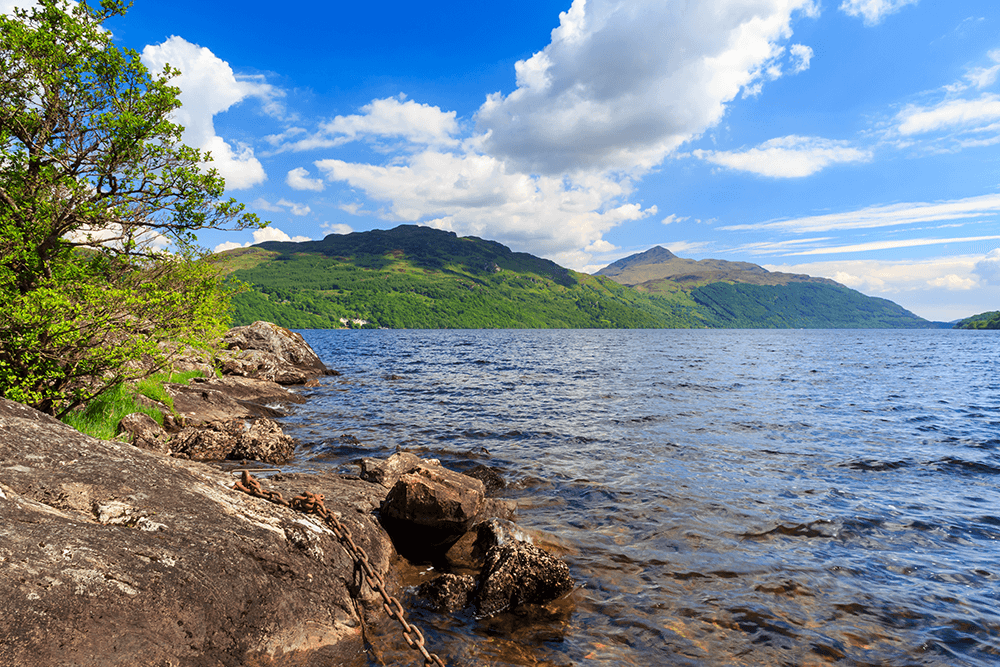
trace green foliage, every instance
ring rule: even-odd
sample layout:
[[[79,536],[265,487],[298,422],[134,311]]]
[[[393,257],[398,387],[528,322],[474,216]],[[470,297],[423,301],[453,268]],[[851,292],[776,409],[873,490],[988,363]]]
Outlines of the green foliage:
[[[693,313],[695,305],[666,297],[643,295],[608,279],[577,274],[563,269],[542,275],[528,271],[484,269],[469,266],[452,257],[410,259],[408,252],[398,250],[382,255],[364,255],[348,261],[319,254],[284,255],[251,268],[235,270],[232,275],[255,288],[233,298],[233,318],[236,325],[263,319],[292,328],[338,328],[352,325],[351,320],[368,322],[362,326],[392,328],[647,328],[700,326],[701,322]],[[426,268],[429,263],[442,268]]]
[[[179,90],[169,85],[174,69],[153,77],[133,50],[118,49],[100,23],[112,16],[124,14],[125,5],[117,0],[102,0],[99,9],[58,0],[41,0],[35,8],[0,17],[0,51],[5,66],[0,70],[0,302],[0,389],[4,396],[59,415],[127,381],[164,367],[169,357],[160,344],[166,340],[200,341],[220,334],[227,326],[229,292],[211,265],[197,263],[196,231],[207,228],[244,229],[263,225],[233,200],[223,201],[224,181],[215,170],[201,169],[210,157],[180,143],[182,128],[171,121]],[[177,253],[169,256],[159,249],[171,242]]]
[[[141,395],[165,405],[173,412],[174,408],[172,397],[167,393],[164,387],[164,383],[175,383],[186,384],[191,378],[204,376],[201,371],[187,371],[183,372],[157,373],[139,380],[135,384],[135,393]]]
[[[954,325],[954,329],[976,329],[993,330],[1000,329],[1000,311],[988,311],[962,320]]]
[[[163,422],[163,414],[158,410],[142,405],[136,401],[135,394],[122,385],[116,385],[89,402],[84,409],[70,412],[62,417],[62,421],[82,432],[94,437],[107,440],[115,437],[118,425],[123,417],[137,412],[147,414],[162,426]]]
[[[262,244],[258,247],[227,252],[212,258],[213,263],[253,288],[233,299],[233,313],[236,324],[265,319],[292,328],[338,328],[346,325],[394,328],[859,328],[886,327],[903,328],[935,326],[889,301],[870,297],[830,281],[769,285],[742,283],[712,282],[696,287],[665,279],[631,288],[602,275],[590,276],[569,271],[547,260],[511,251],[500,244],[423,227],[401,226],[392,230],[329,236],[320,242]],[[748,271],[756,278],[768,273],[751,264],[723,263],[729,272]],[[706,264],[715,272],[720,262]]]
[[[867,296],[843,286],[806,282],[795,282],[784,285],[758,285],[743,283],[717,282],[691,290],[691,297],[706,310],[709,325],[722,328],[922,328],[935,326],[890,301]]]

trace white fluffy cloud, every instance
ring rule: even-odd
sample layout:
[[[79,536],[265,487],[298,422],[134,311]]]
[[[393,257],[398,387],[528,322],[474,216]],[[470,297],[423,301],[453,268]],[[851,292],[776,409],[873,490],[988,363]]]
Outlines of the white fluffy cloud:
[[[245,247],[269,241],[294,242],[301,242],[313,240],[308,237],[299,235],[291,237],[286,233],[274,227],[268,227],[256,230],[252,232],[253,241],[241,244],[236,242],[223,242],[214,247],[214,252],[222,252],[228,250]]]
[[[329,234],[337,234],[344,235],[354,232],[353,228],[346,224],[334,224],[326,222],[321,225],[322,230]]]
[[[394,139],[425,146],[456,146],[459,142],[454,137],[460,130],[455,111],[444,112],[438,107],[406,100],[404,95],[375,100],[361,108],[362,113],[338,117],[320,124],[319,130],[311,134],[302,128],[292,128],[279,135],[272,135],[266,138],[275,148],[274,152],[314,150],[339,146],[349,142],[365,139]]]
[[[1000,285],[1000,249],[996,249],[989,253],[974,265],[973,272],[981,278],[984,282],[995,285]]]
[[[277,151],[336,147],[350,141],[373,142],[388,155],[382,165],[323,158],[313,163],[329,183],[345,183],[377,203],[374,214],[386,220],[413,222],[496,239],[517,249],[527,249],[573,267],[588,266],[593,254],[610,251],[603,235],[618,224],[655,214],[657,207],[629,201],[634,181],[677,149],[721,121],[728,103],[741,94],[757,94],[764,82],[807,69],[813,52],[808,46],[783,44],[791,35],[791,22],[795,13],[818,14],[813,0],[575,0],[551,35],[551,44],[515,66],[518,88],[509,94],[492,93],[476,113],[474,129],[459,124],[454,113],[399,97],[375,100],[354,115],[338,116],[312,132],[293,127],[269,139]],[[289,181],[319,189],[304,169],[289,175]],[[826,161],[844,160],[850,148],[830,144]],[[352,202],[341,207],[358,213],[367,212]]]
[[[548,46],[516,65],[518,88],[508,95],[491,94],[476,116],[477,128],[488,134],[483,149],[520,171],[553,175],[584,170],[614,170],[636,173],[653,167],[677,147],[720,122],[727,104],[743,90],[757,92],[756,85],[781,75],[781,59],[787,50],[778,43],[791,36],[790,22],[795,11],[814,12],[811,0],[704,0],[697,2],[654,0],[577,0],[564,12]],[[802,48],[794,50],[792,70],[804,68],[806,51]]]
[[[406,163],[386,166],[351,163],[334,159],[316,161],[315,165],[330,181],[344,181],[386,205],[382,217],[403,222],[415,222],[464,234],[486,236],[517,247],[531,247],[533,251],[570,266],[582,266],[604,232],[627,220],[636,220],[655,213],[656,206],[643,209],[640,205],[622,202],[629,193],[629,183],[597,175],[582,175],[572,181],[559,177],[537,176],[507,171],[505,163],[491,156],[473,153],[460,154],[428,150],[413,155]]]
[[[323,190],[325,186],[322,180],[311,178],[308,171],[300,167],[289,171],[286,177],[286,183],[295,190],[306,190],[319,192]]]
[[[175,112],[176,121],[185,128],[183,139],[188,145],[211,152],[213,160],[211,164],[225,178],[228,189],[245,189],[266,181],[266,175],[262,165],[256,158],[251,147],[241,143],[231,144],[216,134],[212,116],[227,110],[248,97],[258,97],[267,105],[273,105],[279,92],[257,79],[237,78],[230,66],[207,49],[188,42],[174,35],[161,44],[145,46],[142,53],[142,61],[151,71],[160,72],[168,63],[182,72],[172,83],[181,89],[180,99],[184,105]]]
[[[865,25],[870,27],[879,24],[885,16],[897,12],[907,5],[916,4],[919,0],[844,0],[840,6],[840,10],[854,17],[861,17]]]
[[[303,216],[308,215],[311,211],[310,206],[303,204],[289,201],[285,199],[280,199],[277,203],[273,204],[262,198],[258,198],[251,203],[251,208],[258,209],[270,212],[281,213],[289,212],[294,215],[299,216]]]
[[[898,114],[898,131],[904,135],[920,134],[959,127],[978,127],[984,130],[997,129],[983,126],[1000,120],[1000,96],[993,94],[984,94],[977,99],[971,100],[960,99],[946,101],[931,107],[909,106]]]
[[[872,157],[871,152],[854,148],[847,142],[830,140],[817,137],[803,137],[793,135],[770,140],[756,147],[740,152],[695,150],[692,155],[709,162],[729,168],[775,178],[793,178],[809,176],[832,164],[869,161]]]

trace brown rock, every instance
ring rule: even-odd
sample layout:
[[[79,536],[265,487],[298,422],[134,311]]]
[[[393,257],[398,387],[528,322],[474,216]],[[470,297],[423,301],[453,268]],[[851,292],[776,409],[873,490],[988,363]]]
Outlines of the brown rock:
[[[480,481],[436,465],[423,464],[414,470],[402,475],[387,495],[380,512],[383,523],[390,532],[399,551],[414,560],[432,560],[440,557],[470,528],[481,509],[484,498],[484,488]]]
[[[245,459],[274,464],[284,463],[291,457],[296,443],[292,437],[284,434],[278,424],[265,418],[248,421],[238,419],[214,422],[184,429],[170,441],[171,452],[176,456],[202,461],[230,459],[238,460]]]
[[[424,461],[411,453],[396,452],[387,459],[364,458],[360,460],[361,471],[360,475],[361,479],[383,486],[387,489],[391,489],[403,474],[411,472],[421,465]]]
[[[480,616],[487,617],[524,604],[543,604],[559,598],[573,589],[574,582],[565,563],[547,552],[531,544],[514,540],[509,540],[493,548],[487,553],[475,600],[477,612]]]
[[[353,594],[360,590],[360,606],[369,624],[384,618],[379,597],[366,587],[356,587],[356,565],[327,527],[302,513],[231,490],[233,479],[208,466],[153,454],[120,442],[95,440],[27,407],[0,398],[0,602],[0,666],[75,665],[81,667],[132,667],[136,665],[215,666],[367,665]],[[327,508],[338,515],[394,592],[388,565],[395,556],[389,539],[373,516],[382,493],[374,484],[331,476],[291,475],[263,483],[290,498],[303,490],[325,494]]]
[[[163,454],[170,450],[166,443],[168,437],[166,431],[153,419],[145,413],[133,413],[122,418],[118,426],[118,432],[127,434],[130,443],[136,446]]]
[[[476,579],[469,575],[459,575],[447,573],[441,575],[430,581],[424,583],[417,587],[416,594],[428,602],[433,609],[442,613],[452,613],[462,610],[470,604],[476,588]]]
[[[313,378],[328,374],[327,368],[299,334],[269,322],[258,321],[251,325],[232,329],[224,336],[223,343],[228,349],[239,350],[237,357],[223,363],[223,373],[270,380],[282,384],[301,384]]]

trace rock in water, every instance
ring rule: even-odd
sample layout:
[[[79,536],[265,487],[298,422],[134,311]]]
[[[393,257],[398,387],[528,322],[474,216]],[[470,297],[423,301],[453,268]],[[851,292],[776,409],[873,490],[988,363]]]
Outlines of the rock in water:
[[[428,601],[432,608],[441,613],[453,613],[462,610],[470,604],[476,587],[476,579],[469,575],[459,575],[446,573],[420,585],[417,589],[417,595]]]
[[[542,549],[528,543],[511,540],[490,549],[486,556],[475,600],[478,616],[491,616],[523,604],[544,604],[560,597],[573,589],[574,582],[565,563]]]
[[[436,465],[422,464],[411,472],[401,475],[386,497],[380,512],[383,523],[393,538],[397,550],[416,561],[432,560],[443,556],[447,549],[471,528],[482,507],[484,499],[484,487],[480,481]]]

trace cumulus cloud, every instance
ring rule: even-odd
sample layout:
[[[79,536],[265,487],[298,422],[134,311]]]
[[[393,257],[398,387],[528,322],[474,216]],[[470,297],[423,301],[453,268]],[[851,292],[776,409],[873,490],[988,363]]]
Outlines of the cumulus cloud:
[[[669,152],[721,121],[727,104],[743,91],[756,91],[755,85],[781,75],[780,59],[787,50],[778,43],[790,37],[793,12],[815,13],[815,6],[810,0],[706,0],[699,2],[652,0],[575,0],[569,10],[560,14],[560,26],[553,30],[551,44],[516,66],[518,88],[506,96],[498,92],[489,96],[476,115],[477,127],[486,134],[483,150],[521,171],[551,175],[584,170],[614,170],[637,173],[658,164]],[[794,69],[804,68],[806,51],[802,47],[793,51]]]
[[[975,264],[973,271],[984,282],[995,285],[1000,285],[1000,249],[995,249],[989,253]]]
[[[235,242],[224,242],[217,245],[213,248],[213,252],[222,252],[228,250],[245,247],[269,241],[292,242],[301,242],[313,240],[308,237],[299,235],[291,237],[286,233],[274,227],[267,227],[262,229],[254,230],[252,234],[253,240],[242,244]]]
[[[265,228],[256,230],[252,233],[254,243],[259,244],[267,241],[298,242],[311,241],[309,237],[299,235],[292,237],[279,229],[270,226]]]
[[[251,207],[257,209],[264,210],[270,212],[290,213],[297,216],[303,216],[308,215],[311,211],[310,206],[295,202],[292,202],[282,198],[278,202],[273,204],[262,198],[258,198],[252,202]]]
[[[337,234],[344,235],[354,232],[353,228],[346,224],[334,224],[326,222],[321,225],[321,229],[329,234]]]
[[[275,152],[312,150],[335,147],[358,140],[392,138],[415,144],[429,146],[455,146],[460,142],[454,137],[459,131],[456,111],[444,112],[438,107],[406,100],[404,95],[375,100],[361,108],[362,113],[338,117],[320,124],[319,130],[311,134],[301,128],[292,128],[279,135],[272,135],[266,138],[275,146]]]
[[[630,192],[630,183],[598,175],[582,175],[571,181],[562,177],[538,176],[508,171],[504,162],[491,156],[474,153],[459,154],[427,150],[414,155],[405,163],[385,166],[353,163],[332,159],[316,161],[315,165],[330,181],[344,181],[386,205],[382,214],[384,218],[402,222],[415,222],[464,234],[487,236],[517,247],[531,247],[533,251],[570,266],[582,266],[590,256],[587,250],[608,230],[627,220],[636,220],[656,213],[656,206],[643,209],[640,205],[623,201]]]
[[[903,135],[912,135],[959,127],[979,127],[984,130],[995,129],[981,126],[1000,120],[1000,96],[993,94],[984,94],[977,99],[971,100],[960,99],[946,101],[931,107],[925,107],[910,105],[898,114],[898,131]]]
[[[515,65],[516,89],[508,94],[491,93],[473,117],[473,126],[460,124],[455,113],[399,97],[375,100],[352,115],[337,116],[313,131],[293,127],[269,139],[276,151],[331,148],[351,142],[368,142],[387,155],[381,164],[322,159],[313,163],[328,183],[345,183],[375,202],[374,214],[388,221],[416,222],[460,233],[491,237],[518,249],[529,249],[571,267],[589,266],[594,254],[611,251],[603,235],[617,225],[656,214],[656,207],[629,201],[635,181],[685,143],[720,122],[728,104],[741,94],[757,94],[765,82],[807,69],[813,51],[803,44],[787,45],[794,15],[818,15],[817,5],[811,0],[575,0],[552,32],[549,45]]]
[[[228,189],[245,189],[264,182],[267,178],[263,167],[250,146],[237,142],[233,145],[216,134],[212,116],[228,109],[249,97],[257,97],[272,111],[281,93],[258,78],[238,78],[228,64],[213,54],[209,49],[195,45],[178,36],[172,36],[160,45],[147,45],[142,52],[142,61],[152,72],[161,72],[167,63],[182,72],[172,83],[181,89],[180,99],[184,106],[175,111],[175,121],[185,128],[183,136],[184,143],[211,153],[213,160],[210,164],[225,178]]]
[[[286,177],[286,183],[295,190],[307,190],[319,192],[323,190],[325,186],[322,180],[311,178],[308,171],[300,167],[289,171]]]
[[[864,25],[871,27],[880,23],[885,16],[897,12],[907,5],[916,4],[919,0],[844,0],[838,9],[853,17],[862,17]]]
[[[869,161],[872,157],[871,152],[854,148],[847,142],[830,140],[817,137],[804,137],[792,135],[770,140],[756,147],[740,152],[694,150],[693,155],[708,162],[729,168],[775,178],[795,178],[809,176],[832,164]]]
[[[980,89],[993,85],[995,83],[1000,72],[1000,49],[989,51],[988,56],[992,62],[997,63],[989,67],[977,67],[972,69],[966,74],[965,79],[973,86]]]
[[[792,44],[789,50],[794,60],[792,72],[795,74],[803,72],[809,68],[811,60],[814,55],[813,51],[810,47],[800,44]]]

